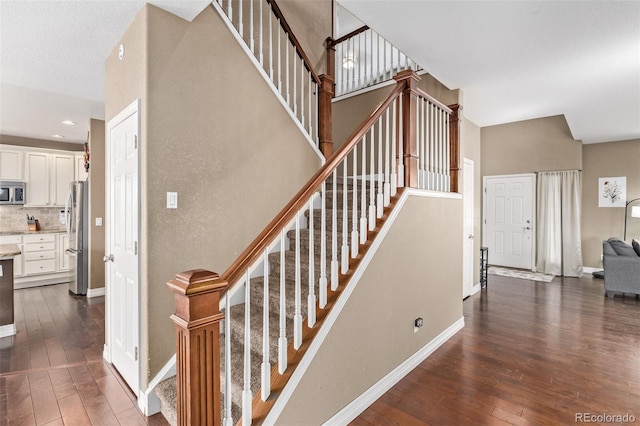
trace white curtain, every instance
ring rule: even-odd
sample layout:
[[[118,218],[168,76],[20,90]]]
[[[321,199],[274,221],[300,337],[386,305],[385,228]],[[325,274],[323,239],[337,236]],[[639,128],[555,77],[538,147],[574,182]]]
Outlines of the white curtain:
[[[542,172],[538,173],[537,189],[537,271],[549,274],[576,277],[582,276],[583,266],[581,244],[581,176],[579,171],[563,171],[559,172]]]

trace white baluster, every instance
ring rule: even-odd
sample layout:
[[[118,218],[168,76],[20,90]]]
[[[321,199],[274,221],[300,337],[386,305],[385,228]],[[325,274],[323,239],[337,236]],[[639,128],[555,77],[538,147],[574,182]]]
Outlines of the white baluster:
[[[286,302],[285,260],[285,240],[286,236],[285,231],[283,228],[280,238],[280,277],[279,324],[278,356],[278,368],[279,374],[283,374],[286,370],[288,362],[287,357],[287,346],[288,346],[286,334]]]
[[[367,67],[369,66],[368,63],[370,63],[372,58],[367,46],[367,31],[366,31],[362,33],[362,35],[364,46],[365,57],[363,59],[363,71],[364,75],[363,82],[363,87],[367,87],[369,85],[369,81],[370,81]]]
[[[250,48],[251,52],[255,55],[254,38],[254,21],[253,0],[249,0],[249,30]],[[260,0],[261,3],[262,0]]]
[[[231,313],[230,308],[229,291],[225,292],[225,315],[224,324],[225,330],[224,343],[225,341],[224,360],[225,371],[224,378],[225,380],[223,410],[223,420],[224,426],[234,426],[231,407],[232,407],[231,396],[231,353],[230,346],[231,348],[230,337],[231,333],[230,328],[230,317]]]
[[[281,58],[281,30],[280,21],[281,20],[277,19],[277,26],[276,24],[277,32],[277,49],[278,53],[277,58],[278,85],[278,90],[281,95],[282,95],[282,87]]]
[[[357,143],[353,149],[352,155],[353,157],[353,175],[352,184],[353,188],[352,203],[352,221],[351,244],[351,258],[357,258],[359,251],[358,219],[358,214],[357,210],[358,200],[357,191],[358,187],[357,182]]]
[[[309,70],[308,75],[308,97],[307,95],[308,103],[308,123],[309,135],[313,137],[314,131],[313,133],[312,116],[312,85],[314,85],[315,84],[312,78],[311,72]]]
[[[443,140],[442,133],[442,111],[439,107],[437,111],[438,115],[438,147],[439,151],[438,164],[438,185],[437,190],[442,192],[442,183],[443,161],[444,153],[442,141]]]
[[[251,388],[251,336],[250,305],[250,271],[248,268],[246,272],[245,293],[245,302],[244,347],[244,372],[243,376],[244,380],[244,384],[242,394],[242,419],[243,425],[250,425],[252,417],[252,400],[253,398]]]
[[[273,65],[273,23],[272,25],[273,19],[273,14],[271,9],[271,5],[269,2],[269,10],[268,14],[269,24],[269,30],[268,28],[269,34],[269,75],[271,80],[275,83],[274,79],[273,70],[274,72]]]
[[[341,256],[341,270],[342,274],[346,274],[349,269],[349,256],[348,233],[348,222],[347,199],[347,158],[343,162],[343,229],[343,242]]]
[[[425,145],[424,136],[425,129],[424,114],[424,103],[421,97],[417,97],[417,106],[416,110],[417,114],[418,132],[417,150],[418,162],[418,187],[425,190],[425,177],[424,166],[425,162],[424,158],[425,154],[424,143]]]
[[[263,49],[264,51],[263,44],[263,0],[259,0],[259,61],[261,66],[265,66],[263,64]]]
[[[362,140],[362,150],[361,173],[361,209],[360,226],[359,230],[360,234],[360,244],[365,244],[367,240],[367,230],[368,226],[367,215],[366,190],[367,175],[366,166],[366,147],[367,143],[366,132]]]
[[[378,178],[378,188],[376,204],[377,210],[377,218],[381,218],[383,214],[384,205],[383,207],[384,200],[383,193],[384,178],[383,175],[383,168],[382,164],[383,160],[383,144],[382,121],[382,116],[378,121],[378,132],[378,148],[377,152],[378,164],[377,170]]]
[[[332,237],[331,241],[332,245],[331,277],[331,290],[334,291],[338,288],[338,268],[339,266],[338,257],[337,213],[337,168],[333,171],[332,178],[332,227]]]
[[[397,112],[397,103],[399,102],[399,98],[395,98],[397,99],[393,102],[392,119],[392,130],[391,153],[391,174],[390,178],[391,184],[391,196],[395,196],[397,193],[397,189],[398,185],[396,169],[397,164],[396,149],[398,139],[397,136],[397,123],[398,119]]]
[[[305,73],[305,66],[304,61],[305,60],[301,59],[300,76],[300,102],[301,118],[300,122],[303,128],[304,127],[305,121],[305,92],[304,88],[305,78],[304,79]],[[310,111],[307,112],[310,114]]]
[[[361,57],[358,57],[356,62],[356,58],[354,53],[354,67],[357,67],[357,89],[359,89],[363,87],[362,81],[361,74],[362,67],[360,63],[362,59]],[[361,47],[361,38],[359,34],[358,37],[358,53],[362,52]]]
[[[381,41],[381,37],[380,35],[376,33],[377,35],[377,44],[376,48],[377,52],[377,64],[376,79],[376,83],[382,82],[381,78],[382,72],[382,55],[380,54],[381,44],[380,39]]]
[[[309,223],[308,227],[309,231],[308,267],[309,265],[308,280],[309,291],[308,296],[308,325],[310,328],[314,326],[316,321],[316,306],[315,283],[315,258],[314,235],[314,207],[313,205],[315,197],[315,193],[311,198],[309,205]]]
[[[297,67],[297,65],[296,67],[297,62],[295,58],[296,50],[295,46],[292,47],[293,51],[293,56],[292,60],[293,68],[293,96],[292,100],[293,106],[293,112],[296,117],[298,117],[297,114],[297,107],[298,103],[297,92],[297,70],[296,72]]]
[[[270,370],[271,372],[270,355],[269,328],[269,313],[270,309],[269,296],[269,272],[268,249],[265,249],[263,256],[263,358],[261,366],[261,373],[262,378],[261,383],[261,398],[263,401],[267,400],[270,394]]]
[[[376,226],[375,190],[375,124],[371,127],[370,136],[370,152],[369,181],[369,200],[368,223],[368,227],[369,231],[373,231]]]
[[[238,31],[241,37],[243,38],[243,9],[242,4],[243,0],[237,0],[239,1],[238,6]]]
[[[385,112],[386,126],[385,148],[384,169],[384,188],[383,192],[384,198],[384,207],[388,206],[390,203],[390,143],[390,128],[391,124],[389,114],[390,116],[390,107],[388,107]]]
[[[290,93],[289,62],[289,44],[285,42],[285,72],[286,98],[287,104],[291,105],[290,100]]]
[[[232,0],[228,0],[227,13],[228,17],[232,24],[233,22],[233,15]]]
[[[295,287],[294,332],[294,349],[299,349],[302,343],[302,325],[301,296],[301,271],[300,248],[300,213],[297,211],[295,221],[295,236],[296,240],[295,251]]]
[[[326,245],[327,241],[326,232],[326,181],[323,181],[321,188],[321,243],[320,266],[319,293],[320,302],[319,304],[321,309],[325,308],[327,303],[328,283],[326,272],[326,259],[327,249]]]
[[[445,186],[445,191],[450,193],[451,189],[451,183],[450,179],[451,175],[450,160],[450,136],[449,119],[450,117],[448,113],[445,113],[445,147],[446,151],[445,166],[446,173]]]
[[[389,65],[388,66],[387,57],[387,48],[388,42],[385,38],[384,40],[383,47],[383,76],[382,81],[386,81],[387,79],[387,73]]]

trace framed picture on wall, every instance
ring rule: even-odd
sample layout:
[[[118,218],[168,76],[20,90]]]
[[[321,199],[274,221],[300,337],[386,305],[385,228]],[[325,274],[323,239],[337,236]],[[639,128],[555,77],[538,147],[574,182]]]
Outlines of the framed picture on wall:
[[[626,177],[607,177],[603,178],[599,178],[599,207],[625,207],[626,199]]]

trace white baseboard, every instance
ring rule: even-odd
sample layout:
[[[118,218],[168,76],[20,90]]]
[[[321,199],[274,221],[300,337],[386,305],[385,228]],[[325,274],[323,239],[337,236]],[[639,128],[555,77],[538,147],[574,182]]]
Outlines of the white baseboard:
[[[87,289],[87,292],[86,297],[90,298],[95,297],[104,296],[105,294],[105,287],[100,287],[102,288],[91,289]]]
[[[602,267],[598,268],[590,267],[583,267],[583,274],[592,274],[593,272],[602,271],[603,269]]]
[[[103,359],[109,363],[111,363],[111,355],[109,346],[106,343],[103,348]]]
[[[150,416],[160,412],[161,407],[161,403],[155,392],[155,388],[159,383],[168,378],[176,375],[176,356],[175,353],[160,371],[151,381],[145,391],[141,390],[139,391],[138,402],[138,406],[143,413],[147,416]]]
[[[471,294],[469,295],[473,295],[477,293],[481,290],[481,285],[480,283],[476,283],[472,288]]]
[[[352,421],[386,392],[416,367],[456,333],[464,327],[464,317],[460,318],[417,352],[349,404],[324,423],[324,425],[344,425],[348,424]]]
[[[9,324],[0,326],[0,338],[12,336],[16,334],[16,328],[15,323],[11,323],[13,324]]]

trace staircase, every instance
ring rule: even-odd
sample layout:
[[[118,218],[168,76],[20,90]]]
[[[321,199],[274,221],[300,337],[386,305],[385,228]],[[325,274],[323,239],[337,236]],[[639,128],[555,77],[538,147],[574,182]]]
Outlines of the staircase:
[[[286,233],[289,243],[289,249],[282,252],[273,252],[268,255],[269,271],[268,280],[263,277],[252,278],[250,282],[250,298],[251,384],[252,395],[259,395],[263,357],[263,307],[265,282],[268,281],[270,359],[269,368],[277,368],[278,340],[280,333],[280,321],[281,263],[284,258],[284,308],[286,320],[286,337],[290,347],[293,340],[293,325],[295,312],[296,250],[299,245],[300,267],[300,310],[302,317],[306,320],[308,311],[309,279],[310,264],[309,259],[311,237],[313,234],[313,257],[314,293],[317,299],[320,289],[318,283],[321,260],[321,217],[319,213],[321,206],[304,212],[304,221],[307,225],[296,234],[296,229],[290,230]],[[332,238],[336,238],[338,252],[343,245],[343,230],[345,217],[343,208],[345,192],[342,178],[336,178],[336,224],[337,232],[333,234],[333,221],[326,222],[326,236],[329,249],[326,253],[326,276],[330,278],[331,250]],[[231,353],[240,354],[244,351],[245,327],[245,303],[240,303],[231,307],[230,330]],[[232,357],[231,374],[232,416],[235,424],[241,417],[241,410],[244,361],[241,357]],[[176,425],[176,378],[172,377],[160,383],[156,388],[156,393],[162,402],[161,411],[170,424]],[[332,218],[333,196],[332,180],[328,179],[325,201],[326,214]],[[346,218],[348,245],[353,224],[352,203],[349,201]],[[347,200],[353,200],[353,181],[350,177],[346,182]],[[224,336],[220,335],[222,346],[221,359],[224,360]],[[224,361],[221,371],[221,382],[224,383]],[[357,191],[362,189],[362,181],[359,179]],[[364,186],[369,190],[372,185],[367,181]]]

